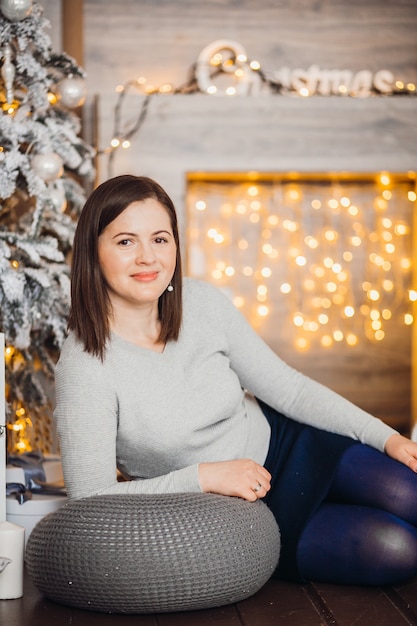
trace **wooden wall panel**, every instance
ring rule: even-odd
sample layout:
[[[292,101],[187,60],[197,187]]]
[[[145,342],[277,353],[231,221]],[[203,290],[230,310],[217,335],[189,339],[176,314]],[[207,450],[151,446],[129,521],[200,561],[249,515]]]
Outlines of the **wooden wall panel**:
[[[99,142],[103,149],[112,137],[116,86],[143,75],[154,85],[170,82],[177,86],[185,81],[189,69],[204,46],[217,39],[234,39],[244,46],[250,58],[257,59],[269,72],[283,67],[307,69],[313,63],[324,69],[377,70],[387,69],[403,80],[417,82],[417,0],[209,0],[202,2],[186,0],[84,0],[84,60],[90,97],[99,96]],[[146,122],[129,150],[118,152],[110,172],[106,158],[100,158],[99,180],[124,172],[150,175],[160,181],[171,194],[177,206],[183,231],[186,226],[185,198],[187,171],[222,171],[313,172],[339,171],[368,172],[386,170],[398,172],[417,169],[417,98],[401,96],[368,98],[263,96],[258,97],[220,98],[201,95],[157,96],[152,99]],[[332,356],[314,354],[309,362],[289,353],[288,360],[389,421],[404,426],[410,413],[410,337],[394,335],[377,356],[371,350],[360,356],[350,351]],[[133,96],[127,100],[124,119],[130,122],[136,118],[141,102],[141,96]],[[379,360],[379,374],[375,374],[375,359]]]
[[[270,70],[283,66],[308,68],[313,62],[324,68],[349,68],[355,71],[366,68],[375,71],[383,67],[411,79],[417,80],[416,45],[417,5],[415,0],[258,0],[209,0],[203,3],[191,0],[101,0],[84,0],[86,27],[86,55],[91,84],[111,89],[120,82],[144,73],[154,83],[170,81],[179,84],[184,80],[186,71],[203,47],[214,40],[224,38],[237,40],[245,47],[250,57],[258,60]]]

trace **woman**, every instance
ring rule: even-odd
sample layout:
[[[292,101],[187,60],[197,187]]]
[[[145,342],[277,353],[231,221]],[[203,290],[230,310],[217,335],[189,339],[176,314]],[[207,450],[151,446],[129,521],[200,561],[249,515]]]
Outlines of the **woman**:
[[[68,497],[79,498],[96,494],[186,492],[212,492],[253,501],[262,497],[272,510],[281,529],[282,549],[277,575],[294,581],[311,579],[348,584],[390,584],[417,574],[417,445],[377,419],[284,363],[256,334],[243,317],[222,293],[204,282],[182,278],[177,219],[172,201],[157,183],[148,178],[125,175],[104,182],[90,195],[80,216],[74,240],[72,274],[72,304],[69,321],[69,332],[56,369],[56,416]],[[127,480],[117,481],[117,468]]]

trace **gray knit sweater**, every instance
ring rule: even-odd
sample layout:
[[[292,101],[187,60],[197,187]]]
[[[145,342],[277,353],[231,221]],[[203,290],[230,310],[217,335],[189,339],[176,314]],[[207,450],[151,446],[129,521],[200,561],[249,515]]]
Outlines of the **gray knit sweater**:
[[[287,365],[263,342],[227,297],[211,285],[191,279],[184,279],[184,309],[182,330],[178,342],[169,342],[162,353],[138,347],[113,334],[107,348],[104,362],[86,353],[72,333],[65,342],[56,369],[56,406],[55,413],[60,441],[65,481],[69,498],[79,498],[95,494],[185,492],[201,490],[198,478],[198,463],[250,457],[262,465],[268,452],[270,428],[258,405],[245,390],[291,418],[336,433],[346,435],[382,450],[388,437],[396,431],[333,392]],[[131,481],[117,482],[116,466]]]

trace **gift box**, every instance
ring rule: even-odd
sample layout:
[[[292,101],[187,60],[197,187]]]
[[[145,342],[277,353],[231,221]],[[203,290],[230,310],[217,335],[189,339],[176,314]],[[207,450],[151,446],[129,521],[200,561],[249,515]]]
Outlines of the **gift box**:
[[[30,453],[17,456],[9,456],[6,468],[6,518],[8,522],[24,527],[25,531],[25,543],[26,543],[35,525],[46,515],[55,511],[68,501],[65,493],[61,459],[59,455],[43,455],[36,453]]]
[[[42,469],[44,476],[44,482],[51,484],[64,484],[61,459],[60,455],[48,454],[40,456],[39,465]],[[26,465],[22,463],[22,466],[17,466],[9,462],[6,467],[6,483],[16,483],[27,484],[27,473],[25,469]],[[21,455],[21,457],[16,457],[16,459],[22,459],[27,455]]]

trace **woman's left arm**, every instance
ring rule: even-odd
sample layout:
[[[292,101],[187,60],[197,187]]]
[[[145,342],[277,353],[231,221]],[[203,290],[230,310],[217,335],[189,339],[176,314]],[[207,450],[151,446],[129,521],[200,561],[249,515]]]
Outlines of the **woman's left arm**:
[[[231,368],[237,375],[242,387],[264,402],[285,415],[297,421],[323,430],[353,438],[382,451],[389,438],[397,432],[391,427],[325,386],[311,379],[284,362],[258,335],[244,317],[226,297],[212,287],[204,299],[205,307],[212,305],[211,317],[216,320],[218,327],[223,328],[229,342],[228,351]]]
[[[417,444],[406,437],[399,434],[392,434],[387,440],[385,444],[385,451],[387,455],[409,467],[413,471],[417,473]]]

